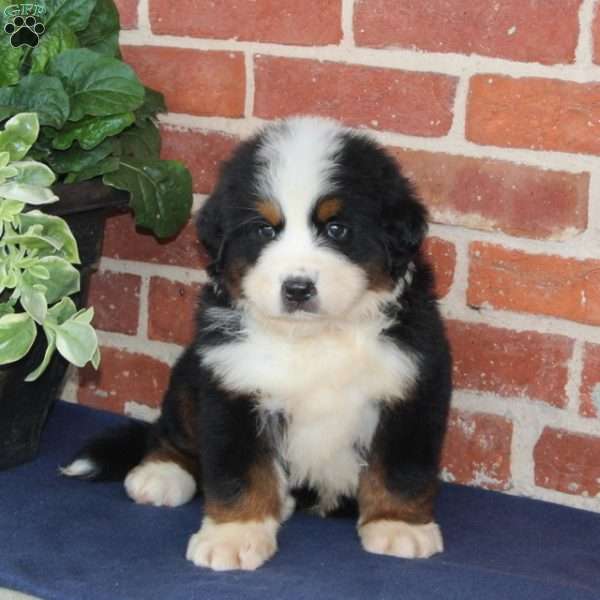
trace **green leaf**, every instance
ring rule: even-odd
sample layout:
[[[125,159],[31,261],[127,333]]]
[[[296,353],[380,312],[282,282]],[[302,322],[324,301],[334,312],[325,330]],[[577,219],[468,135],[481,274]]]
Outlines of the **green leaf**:
[[[5,198],[9,200],[21,202],[32,205],[41,205],[55,202],[59,199],[50,189],[43,187],[32,185],[16,183],[10,181],[0,185],[0,198]]]
[[[134,115],[132,111],[124,113],[100,117],[86,117],[80,121],[69,123],[55,136],[52,143],[53,147],[60,150],[64,150],[70,147],[75,140],[78,140],[81,147],[86,150],[93,149],[107,138],[118,134],[134,122]]]
[[[14,312],[14,308],[12,304],[8,302],[2,302],[4,303],[0,303],[0,317],[1,317],[8,314],[13,314]]]
[[[98,346],[95,352],[93,356],[92,355],[91,363],[94,369],[96,370],[99,368],[101,360],[101,354]]]
[[[23,113],[15,116],[8,120],[5,124],[4,129],[0,134],[0,152],[8,152],[11,161],[17,161],[24,157],[38,137],[39,131],[39,125],[38,116],[34,113]]]
[[[42,230],[38,237],[43,237],[45,241],[50,241],[62,257],[71,263],[79,263],[80,260],[78,252],[76,240],[65,221],[59,217],[44,214],[38,210],[33,210],[26,213],[20,214],[21,232],[27,233],[29,229],[37,225],[41,227]]]
[[[46,369],[56,349],[56,335],[52,329],[44,326],[44,332],[46,337],[47,345],[42,361],[38,367],[27,375],[25,379],[26,382],[30,382],[34,381],[40,377]]]
[[[119,14],[113,0],[97,0],[87,28],[79,34],[80,45],[101,54],[105,54],[112,57],[116,56],[118,51],[118,36],[120,27],[119,18]]]
[[[48,12],[46,19],[46,27],[50,28],[54,22],[61,22],[67,25],[75,32],[79,32],[85,29],[88,25],[90,18],[96,3],[92,0],[45,0],[44,5]]]
[[[104,175],[103,182],[116,188],[129,191],[131,195],[130,204],[134,211],[137,225],[151,229],[160,239],[174,235],[188,219],[192,201],[192,185],[190,173],[179,161],[147,160],[149,161],[122,160],[118,171]]]
[[[12,115],[24,111],[29,111],[37,113],[41,125],[48,125],[55,128],[61,128],[69,115],[69,98],[60,80],[55,77],[37,73],[22,78],[15,86],[0,88],[0,114]]]
[[[11,363],[16,361],[25,356],[32,346],[37,333],[35,322],[27,313],[19,313],[17,314],[6,314],[0,318],[0,365]]]
[[[45,281],[50,278],[50,274],[49,270],[40,263],[36,263],[28,267],[27,271],[31,276],[37,280],[41,280]]]
[[[3,200],[0,204],[0,222],[6,222],[4,221],[13,222],[15,216],[20,214],[25,207],[25,204],[21,202],[9,200]]]
[[[120,160],[118,157],[108,157],[100,161],[94,165],[77,172],[70,173],[65,179],[65,183],[74,183],[88,180],[109,173],[119,170]]]
[[[57,348],[61,355],[73,364],[81,368],[94,357],[98,344],[96,333],[92,327],[88,324],[76,321],[71,319],[53,328],[56,335],[56,342]]]
[[[60,325],[77,313],[77,310],[76,306],[72,299],[65,297],[61,301],[50,307],[48,311],[47,320]]]
[[[80,147],[78,143],[74,143],[67,151],[52,150],[44,160],[47,162],[54,172],[60,173],[79,172],[96,164],[111,154],[117,152],[120,146],[117,139],[109,138],[91,150],[85,150]]]
[[[127,129],[118,137],[121,144],[121,155],[123,158],[146,159],[158,159],[160,154],[161,142],[159,129],[152,121],[146,121],[139,125],[135,125]]]
[[[27,286],[42,285],[45,289],[45,296],[47,304],[51,305],[63,298],[80,291],[80,276],[79,271],[66,260],[57,256],[48,256],[41,259],[37,264],[45,268],[49,274],[49,278],[39,277],[34,270],[30,269],[24,272],[22,276],[23,281]]]
[[[37,73],[43,73],[49,61],[55,56],[68,49],[77,48],[79,44],[77,37],[71,28],[64,21],[54,21],[45,31],[38,44],[31,52],[31,65],[30,74]]]
[[[71,112],[69,120],[78,121],[87,114],[95,116],[106,116],[134,110],[143,104],[144,96],[144,89],[131,67],[114,58],[97,54],[85,48],[66,50],[50,62],[47,70],[49,74],[60,78],[69,96],[71,103]]]
[[[21,289],[20,302],[25,310],[37,323],[42,324],[46,317],[47,311],[47,303],[43,292],[36,288],[30,285],[24,280],[20,288]]]
[[[16,176],[11,179],[11,183],[15,183],[26,184],[36,186],[49,187],[55,182],[56,177],[50,168],[46,164],[31,160],[25,161],[15,161],[10,165],[17,170]]]
[[[136,110],[136,123],[140,125],[149,120],[154,121],[157,114],[167,112],[167,110],[163,94],[146,86],[145,91],[144,102],[141,107]]]
[[[20,74],[19,69],[23,55],[24,49],[22,46],[15,48],[10,44],[10,36],[6,35],[3,31],[0,31],[0,65],[3,65],[0,69],[0,86],[6,86],[15,84],[19,80]],[[5,23],[2,21],[0,29],[3,30]],[[4,118],[0,113],[0,119]]]
[[[90,324],[93,319],[94,315],[94,311],[93,307],[88,307],[90,308],[80,310],[74,315],[73,320],[79,322]]]

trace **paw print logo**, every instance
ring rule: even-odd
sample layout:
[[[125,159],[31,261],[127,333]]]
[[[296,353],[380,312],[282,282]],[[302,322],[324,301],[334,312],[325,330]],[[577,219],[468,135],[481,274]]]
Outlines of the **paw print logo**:
[[[45,25],[34,16],[31,15],[26,17],[18,16],[14,17],[11,22],[7,23],[4,28],[5,33],[10,35],[10,42],[12,46],[16,48],[25,45],[33,48],[38,45],[40,36],[45,32]]]

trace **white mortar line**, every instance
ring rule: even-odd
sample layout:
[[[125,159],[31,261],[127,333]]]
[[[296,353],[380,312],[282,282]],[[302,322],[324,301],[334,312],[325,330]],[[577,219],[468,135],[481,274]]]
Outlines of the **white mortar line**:
[[[246,118],[252,116],[254,108],[255,87],[254,68],[254,61],[252,52],[246,50],[244,54],[245,74],[245,93],[244,114]]]
[[[580,389],[582,381],[583,363],[583,342],[580,340],[576,340],[573,349],[573,353],[568,366],[568,378],[566,388],[568,403],[566,409],[574,415],[578,415],[580,403]]]
[[[588,69],[593,66],[593,36],[592,25],[596,0],[584,0],[580,7],[578,18],[579,24],[579,33],[578,44],[576,49],[575,58],[577,65],[582,69]]]
[[[200,208],[201,208],[208,197],[208,194],[193,193],[193,201],[191,209],[191,218],[193,219]]]
[[[511,330],[517,333],[533,331],[543,334],[563,336],[576,340],[600,343],[600,327],[576,322],[549,316],[540,315],[536,313],[523,313],[497,309],[490,309],[485,307],[478,309],[441,303],[441,313],[447,319],[456,320],[471,324],[486,325],[497,328]]]
[[[535,167],[542,170],[550,170],[571,173],[579,173],[596,170],[600,170],[600,156],[554,151],[482,145],[465,140],[454,134],[443,137],[422,137],[388,131],[379,131],[364,127],[360,129],[371,135],[384,145],[416,150],[423,150],[435,153],[444,153],[481,159],[489,159],[498,160]],[[206,117],[177,113],[160,114],[160,123],[185,128],[219,132],[243,138],[250,136],[270,121],[256,117],[240,119],[232,119],[224,117]],[[460,128],[460,123],[451,129]]]
[[[458,77],[465,71],[490,74],[507,75],[513,77],[538,77],[581,82],[597,82],[600,78],[600,66],[591,64],[584,71],[578,64],[567,64],[545,65],[534,62],[521,62],[500,58],[450,53],[428,52],[401,48],[387,49],[356,47],[350,48],[346,45],[300,46],[226,39],[221,40],[168,35],[153,35],[150,31],[140,29],[123,31],[120,38],[122,44],[131,45],[145,45],[186,48],[206,51],[239,52],[249,51],[255,54],[336,62],[421,72],[433,72]]]
[[[456,252],[456,256],[453,279],[449,291],[440,303],[440,306],[444,307],[451,306],[455,304],[464,305],[466,302],[466,294],[468,282],[468,242],[465,240],[448,240],[447,237],[437,236],[434,228],[430,226],[430,233],[447,241],[452,241]]]
[[[596,255],[600,257],[600,169],[592,172],[590,180],[589,191],[588,220],[588,229],[586,233],[590,246],[595,252]]]
[[[61,391],[59,392],[58,397],[64,401],[72,403],[78,403],[77,395],[79,384],[79,370],[72,365],[69,365],[67,369]]]
[[[138,317],[137,337],[146,339],[148,336],[149,303],[150,277],[147,275],[142,275],[141,278]]]
[[[138,0],[137,14],[138,24],[138,29],[130,32],[135,31],[136,35],[151,36],[151,27],[149,13],[149,0]],[[122,39],[127,37],[122,30],[119,37],[120,44],[128,43]]]
[[[162,277],[173,281],[205,284],[209,281],[205,270],[201,269],[192,269],[178,266],[158,264],[138,261],[115,259],[107,257],[102,257],[99,266],[99,271],[109,271],[133,274],[148,278],[153,276]]]
[[[129,352],[143,354],[155,358],[168,364],[172,365],[182,352],[182,347],[175,344],[159,341],[144,339],[138,337],[112,332],[99,331],[98,334],[100,345],[107,346]]]
[[[556,407],[539,400],[533,400],[527,397],[515,396],[500,396],[491,392],[483,392],[458,389],[453,394],[452,407],[469,412],[490,414],[508,418],[512,420],[522,419],[522,424],[534,429],[538,435],[545,426],[557,429],[565,429],[571,432],[600,437],[600,419],[583,417],[577,414],[573,414],[563,408]],[[536,435],[535,440],[540,436]]]
[[[453,118],[452,125],[445,139],[461,144],[465,139],[467,102],[468,96],[470,78],[468,74],[464,74],[458,79],[453,106]]]
[[[342,24],[342,34],[341,47],[348,48],[354,48],[355,44],[354,35],[353,24],[354,8],[355,0],[342,0],[342,7],[341,5],[342,14],[341,18]]]
[[[520,491],[524,493],[535,486],[534,476],[533,451],[543,427],[541,423],[527,419],[528,415],[521,412],[515,412],[512,417],[513,431],[511,442],[511,470],[512,486],[515,491]]]
[[[507,250],[517,250],[533,255],[555,255],[562,258],[579,260],[600,259],[595,243],[588,236],[580,235],[565,241],[540,240],[524,237],[517,237],[498,231],[491,231],[468,228],[464,226],[439,223],[430,223],[430,233],[444,237],[452,241],[465,240],[469,243],[478,242],[502,246]]]
[[[126,401],[124,405],[124,414],[128,416],[148,422],[154,422],[159,417],[161,410],[160,408],[154,408],[147,405],[141,404],[134,401]]]

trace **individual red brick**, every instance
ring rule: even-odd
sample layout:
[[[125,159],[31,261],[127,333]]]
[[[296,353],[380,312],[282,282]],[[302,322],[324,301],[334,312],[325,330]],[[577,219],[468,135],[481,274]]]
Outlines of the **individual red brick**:
[[[573,340],[562,336],[543,334],[531,331],[520,332],[492,327],[480,324],[472,324],[456,321],[447,321],[447,327],[453,353],[453,383],[455,388],[493,393],[502,396],[514,396],[525,397],[559,407],[564,407],[567,402],[566,386],[568,375],[568,363],[572,354]]]
[[[308,113],[337,118],[351,125],[430,137],[447,134],[452,122],[452,107],[456,85],[456,78],[438,74],[410,72],[393,69],[277,57],[257,56],[255,60],[255,115],[265,118],[281,117],[301,113]]]
[[[585,230],[587,226],[587,216],[589,177],[587,173],[576,174],[546,170],[495,160],[391,148],[391,152],[398,160],[405,175],[415,183],[419,193],[426,203],[433,219],[437,222],[483,230],[500,231],[513,235],[541,239],[563,239],[571,237]]]
[[[600,325],[600,260],[582,260],[549,255],[535,255],[494,245],[476,242],[471,244],[469,278],[467,296],[468,304],[474,307],[488,306],[493,308],[548,315],[594,325]]]
[[[506,76],[488,75],[478,75],[471,78],[468,100],[466,132],[467,139],[477,143],[501,146],[598,154],[600,150],[600,83],[578,83],[551,79],[533,78],[514,79]]]
[[[448,292],[453,280],[456,260],[456,250],[452,243],[437,237],[428,237],[424,246],[424,252],[431,262],[434,269],[436,288],[435,290],[437,298],[443,298]]]
[[[468,413],[453,409],[450,416],[443,452],[442,461],[443,472],[447,478],[458,483],[498,490],[508,489],[511,484],[511,454],[512,422],[502,417],[483,413]]]
[[[176,128],[169,126],[161,126],[161,136],[162,144],[161,157],[165,159],[174,159],[182,161],[191,172],[193,181],[193,191],[199,193],[209,193],[215,184],[220,163],[228,157],[238,142],[238,138],[218,133],[204,132],[193,130]]]
[[[152,277],[150,281],[149,304],[148,337],[151,339],[186,345],[192,341],[195,330],[194,318],[200,285],[196,284],[189,285],[159,277]]]
[[[90,282],[89,295],[87,305],[94,307],[94,318],[93,323],[96,329],[133,335],[137,332],[140,300],[140,277],[136,275],[104,271],[93,273]]]
[[[143,84],[164,93],[168,111],[196,115],[235,117],[243,117],[245,90],[245,70],[243,54],[234,52],[202,51],[193,49],[149,46],[121,46],[123,60],[132,65]]]
[[[355,7],[354,20],[354,32],[356,43],[361,46],[414,48],[436,52],[453,52],[463,54],[474,54],[547,64],[566,63],[574,62],[579,31],[578,14],[581,0],[545,0],[541,2],[523,2],[519,0],[468,0],[428,0],[422,3],[411,0],[359,0]]]
[[[154,407],[158,407],[168,383],[170,372],[169,365],[146,355],[119,350],[111,347],[102,347],[101,352],[101,364],[97,372],[90,365],[79,371],[79,387],[77,397],[79,403],[116,412],[123,413],[125,402],[132,401]]]
[[[535,477],[535,485],[574,495],[594,496],[600,493],[600,437],[570,432],[565,430],[545,427],[534,449]]]
[[[115,0],[115,3],[119,12],[121,29],[135,29],[137,26],[138,17],[137,19],[138,0]]]
[[[136,230],[134,221],[131,215],[125,214],[107,219],[104,236],[103,255],[115,259],[131,260],[199,269],[204,268],[208,261],[208,257],[197,239],[194,224],[192,220],[186,225],[176,237],[169,240],[159,241],[150,233]]]
[[[241,2],[234,0],[181,0],[176,3],[165,0],[150,0],[149,6],[151,26],[154,33],[205,38],[234,39],[287,44],[306,45],[337,44],[341,38],[341,0],[312,0],[300,2],[296,0],[254,0],[250,2]]]
[[[600,416],[600,345],[589,343],[585,344],[584,351],[582,381],[580,392],[581,397],[580,414],[586,417],[596,417]]]

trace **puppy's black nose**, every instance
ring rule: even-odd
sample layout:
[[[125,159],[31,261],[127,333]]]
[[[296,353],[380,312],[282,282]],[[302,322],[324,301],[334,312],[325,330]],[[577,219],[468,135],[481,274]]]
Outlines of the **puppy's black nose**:
[[[285,280],[282,285],[282,293],[285,300],[289,302],[300,303],[306,302],[316,295],[317,291],[314,282],[307,278],[293,277]]]

